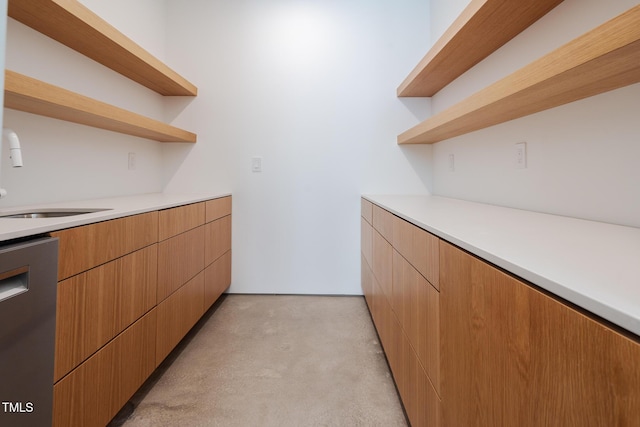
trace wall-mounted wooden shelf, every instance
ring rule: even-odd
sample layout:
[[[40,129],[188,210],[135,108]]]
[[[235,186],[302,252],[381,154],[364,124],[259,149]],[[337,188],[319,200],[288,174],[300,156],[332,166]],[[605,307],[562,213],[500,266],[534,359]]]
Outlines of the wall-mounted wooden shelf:
[[[428,119],[398,136],[398,144],[423,143],[433,143],[511,120],[601,93],[640,82],[640,4],[583,35],[444,111]]]
[[[8,16],[17,20],[127,77],[163,95],[182,95],[193,96],[197,95],[197,88],[163,63],[76,0],[8,0]]]
[[[397,95],[401,97],[430,97],[499,48],[562,2],[562,0],[472,0],[469,4],[398,88]]]
[[[6,69],[5,76],[5,107],[49,117],[158,141],[163,142],[196,142],[196,134],[163,123],[64,89]]]

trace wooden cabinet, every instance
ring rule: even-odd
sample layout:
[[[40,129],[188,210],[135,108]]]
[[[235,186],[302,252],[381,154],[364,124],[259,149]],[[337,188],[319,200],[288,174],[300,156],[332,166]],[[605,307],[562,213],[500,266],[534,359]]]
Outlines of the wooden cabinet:
[[[150,212],[144,214],[131,216],[63,230],[51,233],[53,237],[59,237],[59,255],[58,280],[62,280],[154,243],[158,242],[158,212]]]
[[[154,244],[140,250],[59,282],[57,301],[55,371],[53,378],[57,381],[156,305],[157,251],[157,245]]]
[[[437,289],[439,289],[439,238],[416,226],[398,217],[393,216],[393,245],[401,255]]]
[[[54,426],[105,426],[205,312],[229,286],[231,279],[231,196],[59,231],[52,234],[60,239],[60,268],[58,285],[54,398]],[[209,261],[205,265],[205,253]]]
[[[591,316],[564,303],[448,243],[441,242],[442,392],[444,426],[477,426],[500,425],[537,426],[557,425],[568,426],[634,426],[640,419],[640,345],[637,339],[625,336]]]
[[[219,258],[207,267],[204,272],[204,298],[205,310],[212,306],[215,302],[226,290],[230,286],[231,280],[231,250],[228,250]]]
[[[70,427],[105,426],[128,400],[155,369],[156,314],[154,309],[128,328],[69,374],[54,385],[54,427]]]
[[[231,197],[227,197],[218,199],[207,201],[206,206],[205,245],[205,276],[204,280],[205,296],[205,309],[209,308],[229,286],[231,282],[231,249],[232,243],[231,222],[232,202]]]
[[[439,292],[425,275],[438,284],[438,238],[395,216],[391,213],[363,199],[362,204],[361,231],[362,253],[361,257],[362,289],[409,420],[415,426],[438,426],[440,422],[440,338]],[[419,266],[421,272],[414,266]]]
[[[204,266],[204,225],[175,236],[163,241],[158,244],[158,267],[157,302],[159,303],[181,287],[189,280],[203,270]]]
[[[208,308],[212,305],[229,286],[231,281],[231,196],[166,210],[160,212],[160,236],[166,238],[158,244],[158,320],[156,362],[160,363],[191,328]]]
[[[158,318],[157,325],[157,336],[155,358],[156,366],[160,364],[164,359],[193,326],[204,312],[204,272],[201,272],[166,299],[159,304],[156,310]]]
[[[572,305],[434,236],[375,205],[371,209],[363,202],[362,225],[362,288],[406,412],[412,425],[417,426],[635,426],[640,419],[640,338]],[[389,243],[382,234],[388,234],[389,214],[393,223],[393,239]],[[366,211],[372,211],[372,225],[365,218]],[[388,274],[391,274],[391,295],[387,289]],[[371,265],[366,255],[371,249],[373,253]]]

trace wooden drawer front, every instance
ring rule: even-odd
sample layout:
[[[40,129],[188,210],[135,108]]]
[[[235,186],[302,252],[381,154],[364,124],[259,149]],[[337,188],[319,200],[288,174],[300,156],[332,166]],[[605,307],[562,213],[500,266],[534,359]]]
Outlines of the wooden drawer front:
[[[82,427],[105,426],[149,376],[155,368],[156,313],[153,309],[54,386],[54,427]]]
[[[202,272],[195,277],[157,306],[157,319],[156,359],[155,361],[157,367],[164,359],[186,334],[195,324],[204,312],[204,292],[205,274]]]
[[[372,310],[372,305],[371,301],[372,295],[374,291],[373,286],[373,274],[367,262],[361,253],[361,286],[363,294],[365,298],[370,311]]]
[[[159,211],[159,222],[158,239],[161,241],[195,228],[205,223],[205,202],[201,202]]]
[[[372,225],[388,242],[392,242],[393,238],[393,221],[394,215],[382,208],[376,205],[372,205]]]
[[[361,251],[369,265],[372,265],[373,261],[372,254],[373,227],[363,218],[361,216]]]
[[[373,258],[372,269],[373,273],[381,287],[381,290],[390,302],[392,295],[392,265],[393,261],[392,248],[391,244],[382,237],[375,229],[373,233],[372,258]]]
[[[51,233],[53,237],[59,237],[59,257],[58,280],[62,280],[157,242],[158,234],[158,212],[150,212],[144,214],[136,215],[98,223],[59,231]]]
[[[204,269],[204,240],[205,242],[204,225],[197,228],[163,241],[158,244],[158,277],[157,300],[158,303],[175,291]]]
[[[154,244],[58,283],[55,363],[54,376],[55,382],[61,378],[152,308],[156,304],[157,246]]]
[[[229,250],[205,269],[205,278],[204,311],[211,307],[220,296],[224,293],[231,283],[231,272],[232,262],[231,251]]]
[[[439,292],[410,264],[394,249],[393,266],[393,290],[392,307],[404,332],[415,352],[422,366],[432,382],[437,392],[440,393],[440,361],[439,352],[440,348],[439,299]]]
[[[361,198],[361,215],[369,224],[373,224],[373,204],[367,200],[363,198]]]
[[[442,386],[443,422],[449,426],[509,425],[608,426],[636,426],[640,417],[640,342],[622,335],[483,261],[447,243],[441,242]]]
[[[207,223],[231,214],[232,212],[232,200],[231,196],[227,196],[229,197],[225,197],[207,201],[205,211],[206,209],[206,221]]]
[[[399,348],[401,355],[398,356],[399,362],[402,365],[398,367],[399,373],[394,376],[406,412],[412,426],[441,426],[441,402],[428,377],[420,363],[407,338],[401,331],[397,331],[400,339]]]
[[[435,288],[439,290],[439,238],[416,226],[398,217],[394,216],[393,223],[393,247],[418,270]]]
[[[205,225],[205,246],[204,250],[205,262],[207,266],[231,249],[231,215],[226,216]]]

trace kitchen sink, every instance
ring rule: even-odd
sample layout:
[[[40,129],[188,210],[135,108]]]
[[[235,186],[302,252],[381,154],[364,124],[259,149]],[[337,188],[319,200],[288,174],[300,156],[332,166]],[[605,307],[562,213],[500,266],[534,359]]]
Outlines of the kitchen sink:
[[[0,218],[53,218],[73,216],[104,211],[111,209],[36,209],[34,210],[20,212],[20,211],[9,214],[1,215]]]

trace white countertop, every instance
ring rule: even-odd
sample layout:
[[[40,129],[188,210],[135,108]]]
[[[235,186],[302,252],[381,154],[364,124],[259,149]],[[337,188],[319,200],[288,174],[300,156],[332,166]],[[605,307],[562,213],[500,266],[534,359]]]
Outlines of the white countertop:
[[[365,198],[406,220],[536,285],[640,336],[640,229],[604,223],[501,207],[434,196],[406,196],[366,195]]]
[[[84,225],[146,212],[174,207],[230,195],[230,193],[218,194],[177,194],[151,193],[139,195],[89,200],[64,202],[23,206],[0,209],[0,215],[6,215],[22,211],[54,209],[59,210],[80,208],[85,209],[109,209],[104,211],[72,216],[52,218],[31,218],[27,219],[11,218],[0,218],[0,241],[3,241],[40,234],[67,228]]]

